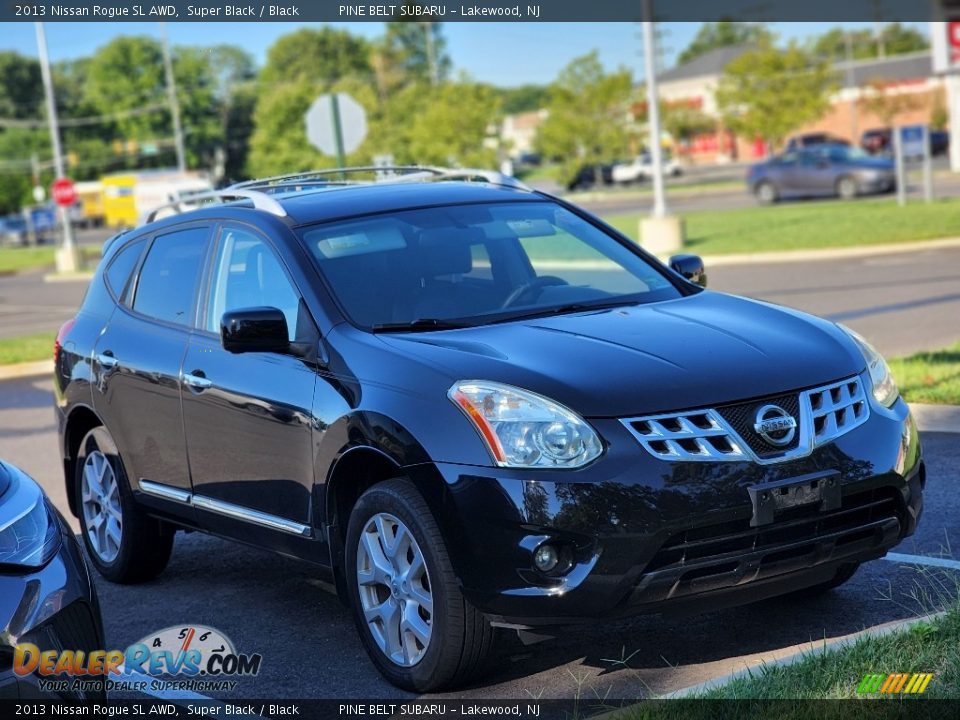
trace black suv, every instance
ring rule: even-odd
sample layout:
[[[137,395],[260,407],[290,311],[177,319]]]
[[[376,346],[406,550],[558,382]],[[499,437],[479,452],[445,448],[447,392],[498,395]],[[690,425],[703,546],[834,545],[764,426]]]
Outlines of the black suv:
[[[55,350],[57,411],[67,489],[93,563],[108,580],[134,583],[164,569],[177,528],[198,529],[307,560],[339,588],[374,663],[394,684],[420,692],[455,685],[478,673],[497,627],[526,630],[676,607],[712,609],[803,589],[835,587],[914,531],[922,506],[924,471],[915,426],[882,358],[861,338],[836,324],[781,307],[705,290],[702,262],[692,256],[675,257],[670,269],[600,220],[562,201],[498,176],[419,170],[379,181],[347,182],[317,173],[237,186],[218,195],[228,201],[149,222],[110,241],[78,315],[61,329]]]

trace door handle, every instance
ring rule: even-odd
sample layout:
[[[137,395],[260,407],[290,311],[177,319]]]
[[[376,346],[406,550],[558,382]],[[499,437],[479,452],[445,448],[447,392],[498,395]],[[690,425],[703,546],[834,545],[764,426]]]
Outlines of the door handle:
[[[100,366],[107,369],[116,367],[119,363],[118,359],[114,357],[111,351],[108,350],[104,352],[96,355],[96,360]]]
[[[192,373],[183,374],[182,379],[185,384],[193,388],[200,390],[206,389],[212,386],[212,381],[203,375],[202,371],[195,371]]]

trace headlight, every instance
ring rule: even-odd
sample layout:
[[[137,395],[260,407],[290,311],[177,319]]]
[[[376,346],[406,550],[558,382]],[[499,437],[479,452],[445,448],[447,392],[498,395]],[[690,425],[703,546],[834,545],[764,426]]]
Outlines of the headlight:
[[[884,359],[876,349],[859,334],[842,325],[838,325],[855,341],[866,362],[871,380],[873,397],[881,404],[886,407],[892,406],[899,396],[899,391],[895,384],[888,366]]]
[[[10,468],[11,485],[0,499],[0,572],[3,568],[24,569],[34,569],[42,567],[56,554],[60,545],[60,531],[59,524],[38,485],[20,472]],[[0,467],[0,473],[6,469]]]
[[[504,467],[533,468],[574,468],[583,466],[598,457],[602,451],[602,443],[591,427],[575,413],[561,405],[537,394],[507,385],[485,381],[460,381],[452,386],[447,394],[474,425],[486,443],[497,464]]]

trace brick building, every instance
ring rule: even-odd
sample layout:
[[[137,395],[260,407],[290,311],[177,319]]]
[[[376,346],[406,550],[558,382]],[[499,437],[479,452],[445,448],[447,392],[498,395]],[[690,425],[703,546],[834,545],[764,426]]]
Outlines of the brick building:
[[[929,123],[938,108],[945,107],[943,79],[933,76],[931,54],[925,51],[892,57],[835,63],[840,88],[831,99],[831,108],[816,122],[797,128],[796,132],[825,131],[857,144],[864,130],[895,124]],[[754,138],[736,137],[722,126],[715,98],[715,93],[724,69],[733,60],[750,49],[746,45],[717,49],[661,73],[658,79],[661,100],[666,104],[685,104],[717,119],[717,130],[696,136],[686,143],[677,143],[676,152],[693,164],[754,161],[766,154],[765,144]],[[888,121],[869,107],[886,104],[885,111],[895,110]],[[879,95],[891,100],[885,103],[869,102]]]

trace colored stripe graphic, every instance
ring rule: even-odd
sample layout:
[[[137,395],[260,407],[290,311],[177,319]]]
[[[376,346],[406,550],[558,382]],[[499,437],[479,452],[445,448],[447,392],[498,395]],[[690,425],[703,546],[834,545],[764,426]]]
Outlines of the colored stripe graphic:
[[[901,673],[879,674],[871,673],[864,676],[856,691],[859,694],[873,693],[896,694],[900,693],[907,694],[923,694],[933,677],[933,673]]]

